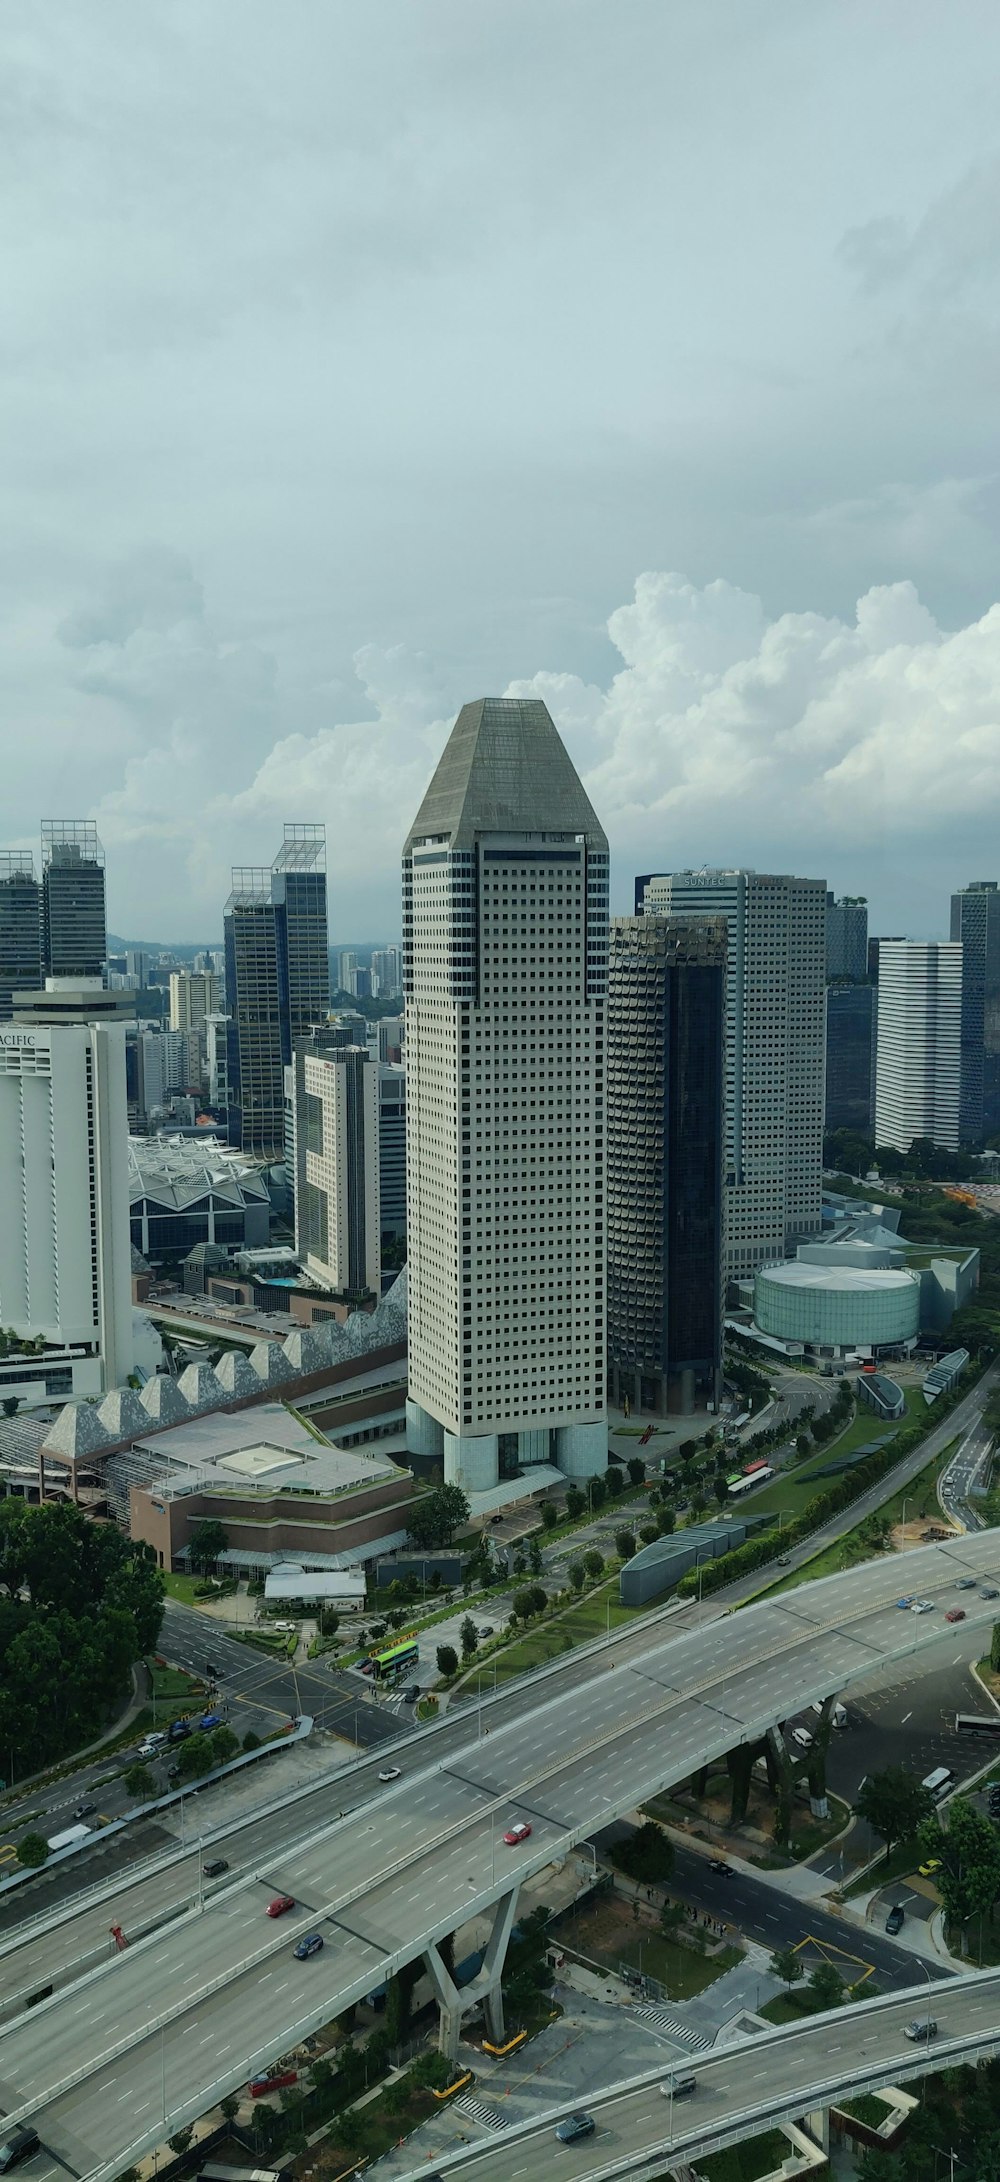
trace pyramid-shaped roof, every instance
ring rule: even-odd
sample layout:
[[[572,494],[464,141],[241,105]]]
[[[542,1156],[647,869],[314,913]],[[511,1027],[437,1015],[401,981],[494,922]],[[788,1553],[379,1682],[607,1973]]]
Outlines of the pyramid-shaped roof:
[[[141,1404],[149,1420],[157,1426],[164,1426],[187,1420],[191,1417],[191,1407],[178,1390],[177,1381],[169,1375],[159,1374],[147,1381],[140,1397]]]
[[[86,1402],[65,1405],[46,1435],[44,1449],[69,1458],[78,1458],[97,1451],[111,1443],[111,1436],[100,1421],[96,1409]]]
[[[559,833],[584,836],[593,847],[606,847],[606,837],[544,702],[535,699],[485,698],[462,706],[405,844],[408,852],[416,839],[447,835],[452,847],[472,847],[477,835],[493,833]]]

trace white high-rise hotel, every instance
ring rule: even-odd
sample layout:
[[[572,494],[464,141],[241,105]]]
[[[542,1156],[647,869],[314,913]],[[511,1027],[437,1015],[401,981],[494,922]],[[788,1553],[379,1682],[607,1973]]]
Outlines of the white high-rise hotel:
[[[959,1149],[962,1075],[963,946],[960,942],[915,942],[882,939],[879,946],[879,978],[875,1142],[906,1152],[915,1138],[928,1138],[945,1149]]]
[[[406,1011],[409,1298],[408,1443],[412,1451],[441,1458],[446,1478],[475,1491],[494,1485],[505,1466],[555,1462],[567,1476],[596,1475],[607,1463],[604,1187],[604,1099],[608,910],[607,840],[543,703],[489,699],[463,706],[407,840],[403,861],[404,985]]]

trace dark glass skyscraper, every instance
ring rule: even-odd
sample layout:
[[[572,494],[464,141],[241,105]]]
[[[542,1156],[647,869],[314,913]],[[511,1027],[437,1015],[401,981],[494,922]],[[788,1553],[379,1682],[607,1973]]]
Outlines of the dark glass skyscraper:
[[[649,913],[611,921],[608,1000],[607,1168],[609,1366],[611,1399],[644,1410],[689,1412],[698,1400],[717,1400],[721,1381],[723,1169],[723,1044],[726,926],[724,918],[683,921]]]
[[[103,978],[107,951],[104,854],[92,821],[42,821],[42,937],[45,974],[71,978]]]
[[[11,1020],[15,993],[26,990],[37,991],[43,983],[41,944],[41,893],[30,852],[16,851],[0,853],[0,1020]]]
[[[974,881],[951,897],[950,940],[963,943],[961,1052],[960,1141],[971,1146],[1000,1131],[1000,890],[996,881]]]
[[[877,1034],[877,985],[863,983],[827,987],[826,1105],[825,1120],[826,1130],[851,1129],[870,1139],[874,1124],[875,1057]]]
[[[284,1069],[291,1064],[294,1044],[313,1026],[324,1021],[330,1007],[324,826],[286,823],[282,848],[271,867],[235,867],[224,927],[228,1011],[229,1140],[234,1146],[266,1159],[281,1158],[284,1146]]]

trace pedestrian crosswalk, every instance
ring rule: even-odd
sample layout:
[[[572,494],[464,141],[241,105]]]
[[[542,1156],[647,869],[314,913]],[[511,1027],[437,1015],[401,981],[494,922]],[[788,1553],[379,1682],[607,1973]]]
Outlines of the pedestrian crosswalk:
[[[633,2010],[633,2019],[645,2022],[654,2032],[659,2032],[682,2045],[692,2052],[708,2051],[713,2040],[685,2023],[668,2008],[658,2003],[650,2002],[637,2005]]]
[[[507,2125],[507,2117],[497,2109],[472,2093],[458,2095],[454,2102],[454,2109],[483,2126],[498,2131],[503,2130]]]

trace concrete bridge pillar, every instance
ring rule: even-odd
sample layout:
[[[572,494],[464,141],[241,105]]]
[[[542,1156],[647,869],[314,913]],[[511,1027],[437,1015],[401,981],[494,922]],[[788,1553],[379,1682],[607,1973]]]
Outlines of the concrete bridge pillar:
[[[829,2156],[830,2142],[830,2126],[829,2109],[819,2108],[811,2111],[803,2117],[801,2125],[815,2144]]]
[[[505,2026],[502,1989],[502,1974],[511,1931],[514,1923],[519,1887],[515,1886],[496,1902],[492,1926],[481,1968],[467,1986],[458,1989],[434,1942],[425,1949],[423,1959],[433,1986],[439,2009],[439,2050],[451,2060],[457,2058],[463,2017],[482,2001],[484,2005],[488,2035],[493,2043],[503,2043]]]

